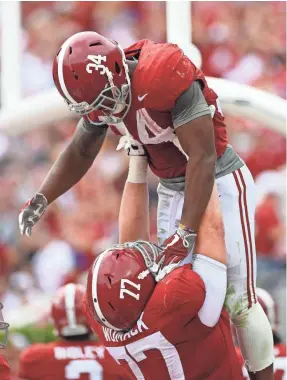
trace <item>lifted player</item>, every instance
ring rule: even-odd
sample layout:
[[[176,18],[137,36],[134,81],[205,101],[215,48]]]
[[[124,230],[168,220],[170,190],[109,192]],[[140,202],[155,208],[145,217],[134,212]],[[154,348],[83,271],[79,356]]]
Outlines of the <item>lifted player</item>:
[[[271,328],[261,306],[257,303],[255,291],[256,271],[256,259],[254,235],[255,187],[251,174],[244,163],[227,143],[226,126],[214,91],[208,87],[205,77],[175,44],[157,44],[148,40],[142,40],[123,51],[119,45],[94,32],[82,32],[71,37],[61,47],[54,62],[53,75],[56,87],[72,111],[84,115],[70,143],[54,165],[38,192],[26,205],[20,216],[21,233],[29,235],[34,224],[41,216],[49,204],[79,181],[91,166],[100,149],[109,125],[114,125],[121,134],[131,136],[143,144],[148,156],[150,168],[159,178],[158,232],[160,244],[165,241],[165,248],[160,258],[159,274],[164,275],[186,256],[193,249],[200,221],[209,199],[216,177],[225,229],[225,237],[228,254],[228,293],[227,304],[231,319],[236,326],[242,351],[254,379],[267,380],[272,379],[272,367],[273,357]]]
[[[145,183],[132,183],[128,181],[125,186],[120,213],[120,239],[138,238],[143,239],[134,243],[119,244],[101,253],[90,270],[87,287],[87,298],[84,307],[91,324],[102,340],[110,353],[134,378],[150,380],[158,379],[165,380],[185,379],[236,380],[243,378],[232,339],[228,314],[222,308],[226,291],[226,256],[218,195],[215,187],[208,206],[204,214],[199,232],[197,248],[200,254],[195,256],[192,267],[187,258],[185,264],[168,274],[156,285],[151,269],[162,249],[148,241],[148,189]],[[130,202],[136,207],[129,208]]]
[[[3,304],[0,301],[0,332],[4,333],[3,339],[0,343],[0,349],[2,349],[6,346],[8,338],[8,330],[9,324],[5,322],[2,313]],[[6,359],[3,355],[0,354],[0,379],[3,380],[10,380],[11,378],[11,371],[8,363]]]
[[[19,371],[19,378],[27,380],[67,380],[71,379],[92,380],[96,379],[111,380],[127,380],[126,376],[122,377],[118,374],[122,372],[102,345],[92,339],[92,333],[86,319],[83,314],[82,309],[82,303],[85,290],[82,285],[69,284],[59,289],[52,303],[51,314],[59,339],[54,342],[43,344],[34,344],[28,347],[20,356]]]
[[[266,290],[259,288],[256,289],[258,298],[258,302],[260,303],[268,318],[270,322],[272,329],[273,333],[274,349],[274,354],[275,358],[274,363],[274,380],[283,380],[286,378],[287,372],[286,344],[282,340],[279,335],[277,329],[278,329],[277,312],[277,308],[275,302],[270,294]],[[241,353],[238,347],[237,351],[240,362],[241,363],[244,376],[245,379],[249,379],[248,373],[244,365],[244,360]]]

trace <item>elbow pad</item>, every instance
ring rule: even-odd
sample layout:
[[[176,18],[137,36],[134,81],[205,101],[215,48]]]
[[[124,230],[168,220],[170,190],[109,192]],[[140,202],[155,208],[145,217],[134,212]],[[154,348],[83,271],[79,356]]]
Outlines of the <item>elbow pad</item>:
[[[206,295],[204,303],[198,314],[200,319],[203,324],[209,327],[214,327],[218,321],[221,313],[225,298],[226,294],[227,286],[227,267],[220,262],[206,256],[200,254],[196,254],[198,255],[194,255],[193,270],[198,273],[204,282],[206,290]]]

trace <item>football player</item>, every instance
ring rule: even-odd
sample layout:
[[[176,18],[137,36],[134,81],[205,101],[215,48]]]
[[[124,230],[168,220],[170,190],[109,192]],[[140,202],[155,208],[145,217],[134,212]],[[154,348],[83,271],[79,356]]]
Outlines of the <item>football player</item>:
[[[55,329],[59,337],[55,342],[43,344],[34,344],[28,347],[21,355],[19,361],[19,378],[27,380],[55,380],[72,379],[91,380],[98,379],[119,380],[128,378],[119,376],[120,370],[103,346],[96,341],[92,339],[92,333],[88,323],[82,312],[82,303],[85,290],[82,285],[68,284],[59,289],[52,303],[51,310],[51,315],[54,323]]]
[[[71,110],[83,116],[71,141],[55,163],[37,193],[27,202],[19,216],[21,233],[29,236],[33,226],[43,214],[47,206],[81,179],[91,166],[101,147],[108,127],[112,126],[121,134],[132,138],[143,144],[151,169],[159,178],[158,231],[159,243],[165,247],[153,269],[162,277],[193,250],[201,218],[210,198],[215,178],[217,183],[224,222],[226,247],[228,252],[228,286],[227,307],[231,318],[236,327],[242,351],[253,379],[265,380],[272,379],[273,352],[271,327],[256,297],[255,289],[256,273],[256,259],[254,233],[255,189],[253,178],[245,164],[228,143],[224,118],[215,92],[209,87],[203,74],[176,45],[155,43],[149,40],[141,40],[123,51],[119,44],[93,32],[83,32],[70,37],[61,47],[54,61],[53,74],[55,85]],[[131,166],[132,173],[138,171]]]
[[[0,355],[0,376],[1,380],[10,380],[11,378],[11,370],[8,363],[6,359],[3,355]]]
[[[101,338],[110,354],[137,379],[161,380],[180,379],[200,379],[235,380],[243,378],[232,340],[228,315],[222,308],[226,292],[226,254],[221,225],[221,219],[218,195],[215,187],[211,199],[202,219],[196,250],[201,253],[195,256],[192,266],[193,271],[187,258],[185,264],[169,273],[156,285],[153,273],[151,268],[163,249],[148,242],[147,207],[147,185],[142,183],[133,183],[128,181],[125,186],[120,214],[120,236],[126,239],[132,237],[144,239],[133,243],[123,243],[108,249],[99,255],[89,273],[87,287],[87,297],[84,307],[92,326]],[[131,200],[136,207],[126,207]]]
[[[8,331],[9,325],[6,321],[5,323],[2,313],[3,305],[0,301],[0,332],[3,333],[3,338],[1,342],[0,343],[0,349],[2,349],[6,346],[8,339]],[[8,363],[6,359],[3,355],[0,354],[0,379],[3,380],[10,380],[11,378],[11,370]]]
[[[273,333],[274,349],[274,354],[275,358],[274,363],[274,380],[282,380],[286,378],[287,372],[286,344],[282,340],[278,333],[277,320],[277,306],[271,295],[265,290],[260,288],[256,289],[258,301],[261,305],[269,320],[272,328]],[[242,368],[245,379],[249,379],[248,373],[244,365],[244,360],[242,356],[241,352],[239,348],[237,348],[237,352]]]

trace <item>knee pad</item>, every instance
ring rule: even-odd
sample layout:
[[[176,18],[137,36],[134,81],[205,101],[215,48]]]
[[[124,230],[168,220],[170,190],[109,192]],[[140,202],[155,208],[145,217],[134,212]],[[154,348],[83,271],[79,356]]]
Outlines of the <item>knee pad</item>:
[[[236,327],[237,335],[243,357],[244,357],[246,366],[250,372],[258,372],[270,366],[274,361],[273,336],[271,326],[265,313],[260,304],[257,302],[248,309],[247,302],[245,306],[240,312],[232,316],[232,321]]]

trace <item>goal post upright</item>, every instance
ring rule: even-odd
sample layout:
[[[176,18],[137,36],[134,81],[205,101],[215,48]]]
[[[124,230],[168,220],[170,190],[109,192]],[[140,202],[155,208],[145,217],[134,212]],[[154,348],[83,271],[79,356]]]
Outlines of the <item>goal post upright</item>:
[[[166,24],[167,40],[168,42],[188,44],[192,43],[192,28],[191,11],[192,13],[191,1],[183,1],[166,1]]]
[[[234,116],[242,116],[263,124],[267,127],[284,135],[286,134],[286,116],[287,104],[286,100],[274,94],[250,86],[237,83],[223,79],[207,77],[207,82],[217,93],[220,99],[221,105],[224,112]],[[0,133],[5,133],[8,135],[17,135],[72,116],[68,108],[55,88],[43,91],[36,95],[21,100],[17,103],[17,107],[9,108],[4,106],[0,111]],[[168,42],[177,43],[183,49],[184,53],[192,59],[196,66],[200,68],[201,57],[199,51],[192,43],[192,21],[191,23],[192,2],[184,1],[166,1],[166,20],[167,38]],[[20,94],[20,70],[21,58],[19,45],[18,53],[14,55],[15,66],[14,75],[12,79],[15,86],[12,90],[11,83],[8,78],[3,78],[9,90],[5,90],[4,83],[1,84],[1,92],[10,97],[6,104],[14,105]],[[8,1],[4,2],[0,2],[0,6],[7,4],[17,5],[15,1]],[[4,43],[11,48],[11,40],[9,35]],[[19,29],[20,13],[16,16]],[[10,73],[10,77],[13,70],[10,70]]]

